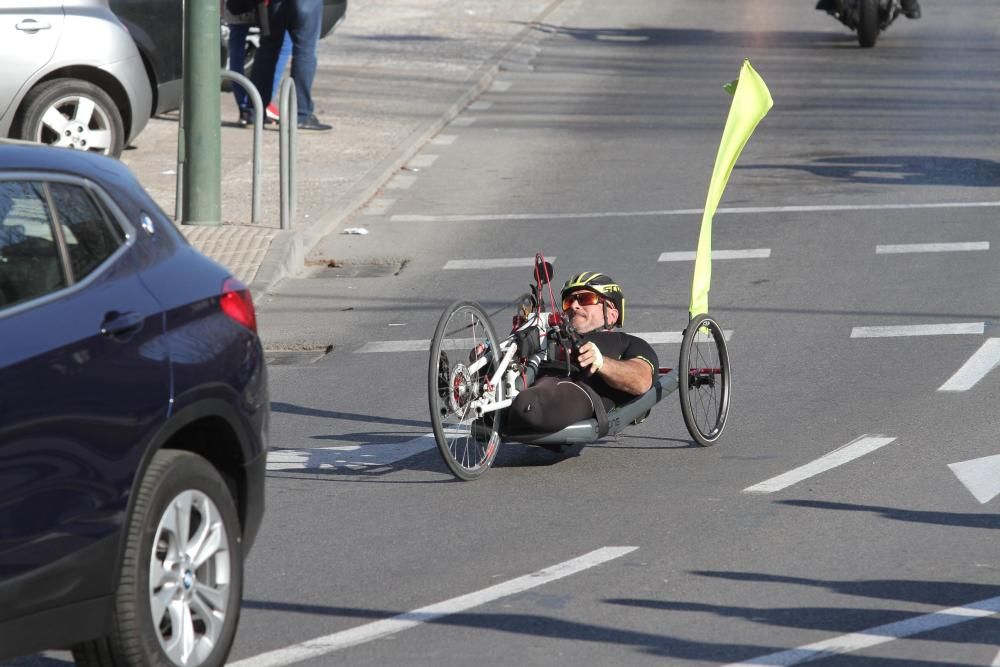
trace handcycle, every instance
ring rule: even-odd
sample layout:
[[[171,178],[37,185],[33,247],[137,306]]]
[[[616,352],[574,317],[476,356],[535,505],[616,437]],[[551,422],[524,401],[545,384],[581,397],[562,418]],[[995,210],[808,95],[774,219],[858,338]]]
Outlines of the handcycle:
[[[721,437],[729,412],[731,383],[730,364],[724,333],[716,320],[705,312],[690,320],[682,336],[678,368],[660,368],[650,390],[628,402],[607,411],[607,423],[599,425],[596,416],[573,424],[553,433],[507,433],[504,428],[505,412],[519,392],[530,386],[540,371],[565,370],[566,374],[581,372],[571,363],[578,336],[555,300],[551,286],[552,266],[540,253],[535,256],[532,290],[518,299],[510,334],[501,341],[484,307],[473,301],[455,301],[442,313],[431,341],[428,374],[429,406],[436,444],[450,471],[461,480],[476,480],[491,467],[504,440],[551,448],[592,443],[644,420],[664,396],[678,389],[684,423],[695,442],[702,446],[713,446]],[[550,306],[546,307],[546,290]]]

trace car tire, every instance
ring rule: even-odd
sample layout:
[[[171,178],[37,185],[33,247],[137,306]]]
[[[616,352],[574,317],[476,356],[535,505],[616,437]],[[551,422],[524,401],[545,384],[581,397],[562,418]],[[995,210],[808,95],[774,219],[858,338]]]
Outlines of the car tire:
[[[125,546],[115,601],[111,635],[72,647],[76,665],[217,667],[225,664],[237,629],[242,593],[243,560],[240,524],[230,490],[213,466],[197,454],[176,450],[157,451],[141,483],[126,527]]]
[[[25,96],[18,122],[13,136],[25,140],[95,152],[118,158],[124,148],[125,130],[121,112],[109,95],[101,88],[84,80],[69,78],[57,78],[39,84]],[[63,127],[54,127],[45,117],[54,110],[66,120]]]

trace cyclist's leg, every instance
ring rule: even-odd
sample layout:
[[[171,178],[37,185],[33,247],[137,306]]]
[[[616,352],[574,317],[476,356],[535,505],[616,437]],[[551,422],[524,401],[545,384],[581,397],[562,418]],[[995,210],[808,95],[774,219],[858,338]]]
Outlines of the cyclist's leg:
[[[512,434],[523,433],[551,433],[556,432],[572,424],[594,416],[594,406],[588,393],[573,381],[554,377],[541,377],[532,386],[517,395],[507,412],[507,431]]]

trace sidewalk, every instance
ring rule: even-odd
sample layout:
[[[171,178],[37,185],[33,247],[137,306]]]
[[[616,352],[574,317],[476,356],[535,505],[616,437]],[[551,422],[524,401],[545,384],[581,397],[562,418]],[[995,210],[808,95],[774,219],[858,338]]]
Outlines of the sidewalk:
[[[279,230],[278,131],[264,129],[261,225],[250,226],[252,130],[236,125],[236,108],[230,93],[222,93],[222,226],[179,226],[192,245],[230,268],[259,298],[283,277],[299,272],[309,251],[361,209],[399,169],[487,87],[501,69],[529,69],[539,41],[547,34],[538,25],[552,20],[559,9],[580,0],[350,0],[346,19],[320,44],[313,93],[317,116],[336,128],[326,133],[299,132],[296,171],[298,198],[290,231]],[[175,213],[177,116],[169,114],[154,119],[122,158],[169,216]]]

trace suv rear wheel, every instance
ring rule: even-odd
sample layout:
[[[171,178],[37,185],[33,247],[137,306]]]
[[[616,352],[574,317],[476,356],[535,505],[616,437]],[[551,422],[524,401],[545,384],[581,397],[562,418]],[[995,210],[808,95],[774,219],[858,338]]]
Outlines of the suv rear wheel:
[[[23,109],[15,134],[17,138],[53,145],[96,152],[118,158],[124,147],[124,124],[120,110],[106,92],[90,82],[69,78],[57,78],[38,85],[25,96]]]
[[[243,557],[241,552],[240,525],[229,489],[216,470],[202,457],[185,451],[161,450],[154,457],[139,488],[127,529],[125,551],[116,598],[112,635],[72,648],[77,665],[102,665],[211,667],[224,665],[235,635],[242,596]]]

